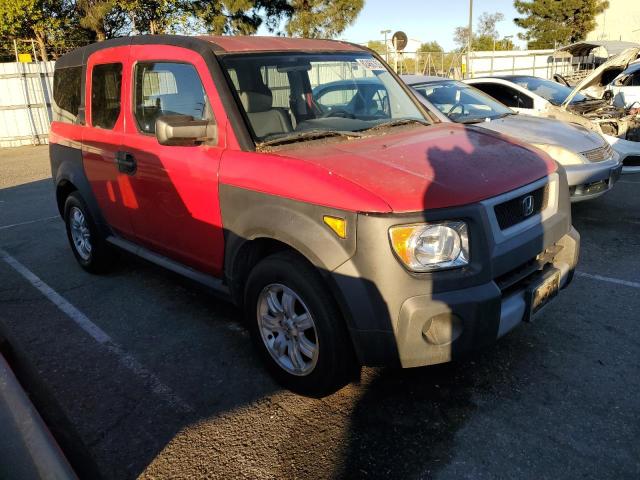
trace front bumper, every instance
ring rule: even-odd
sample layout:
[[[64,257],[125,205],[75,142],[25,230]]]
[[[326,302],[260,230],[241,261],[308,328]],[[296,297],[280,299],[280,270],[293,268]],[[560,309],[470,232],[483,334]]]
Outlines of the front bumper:
[[[476,204],[403,215],[358,215],[356,254],[330,274],[336,296],[345,315],[355,350],[361,365],[392,365],[411,367],[450,361],[466,352],[491,343],[523,320],[526,312],[525,291],[529,282],[541,267],[557,268],[561,273],[561,286],[568,285],[578,259],[579,235],[571,226],[571,212],[565,174],[561,168],[557,173],[514,191]],[[394,225],[441,221],[462,220],[468,224],[470,237],[470,264],[463,268],[429,273],[409,273],[393,256],[388,238],[388,229]],[[550,188],[548,207],[514,226],[501,230],[493,210],[498,203],[525,195],[547,184]],[[545,262],[532,270],[531,266],[539,259]],[[435,321],[436,329],[428,329]]]
[[[536,269],[505,289],[498,280],[474,287],[435,295],[425,295],[413,297],[405,301],[401,309],[399,318],[400,334],[397,339],[400,359],[402,367],[413,367],[448,362],[480,347],[491,344],[528,318],[528,304],[526,296],[527,286],[542,272]],[[558,254],[544,265],[546,269],[552,267],[560,270],[560,287],[564,288],[570,283],[578,259],[579,243],[579,235],[574,228],[553,247],[562,247]]]
[[[615,154],[615,158],[600,162],[578,165],[565,166],[571,202],[577,202],[596,198],[610,191],[621,175],[622,165]]]
[[[605,139],[619,155],[622,166],[622,174],[640,173],[640,142],[632,141],[605,134],[603,136]]]

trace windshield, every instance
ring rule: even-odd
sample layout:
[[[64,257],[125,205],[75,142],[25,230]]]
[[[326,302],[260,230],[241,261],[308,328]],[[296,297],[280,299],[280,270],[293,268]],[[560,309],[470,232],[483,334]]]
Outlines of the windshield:
[[[561,105],[571,93],[573,89],[553,81],[535,77],[512,77],[508,79],[526,89],[538,95],[547,100],[554,105]],[[572,104],[588,100],[591,98],[578,92],[570,103]]]
[[[454,122],[471,123],[499,118],[515,113],[511,110],[477,89],[457,81],[436,81],[411,85],[414,89],[428,100],[437,108]]]
[[[380,62],[364,51],[348,54],[310,54],[306,53],[276,54],[245,54],[223,56],[221,60],[235,89],[240,104],[245,113],[256,142],[274,144],[281,141],[319,138],[317,132],[361,132],[374,128],[389,128],[414,122],[427,123],[428,121],[410,97]],[[309,135],[303,135],[304,131],[314,133]]]

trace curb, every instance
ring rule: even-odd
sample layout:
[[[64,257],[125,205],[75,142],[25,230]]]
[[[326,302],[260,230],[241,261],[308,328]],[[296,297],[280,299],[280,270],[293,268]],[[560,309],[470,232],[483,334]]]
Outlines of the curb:
[[[30,478],[66,480],[78,480],[76,476],[45,424],[25,393],[3,356],[0,353],[0,425],[2,425],[2,435],[0,435],[0,477],[7,480]]]

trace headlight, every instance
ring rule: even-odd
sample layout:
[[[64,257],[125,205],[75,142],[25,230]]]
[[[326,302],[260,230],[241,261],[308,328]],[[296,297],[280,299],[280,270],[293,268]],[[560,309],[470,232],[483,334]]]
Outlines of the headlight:
[[[557,145],[547,144],[532,144],[536,147],[547,153],[555,161],[564,166],[571,165],[580,165],[586,163],[584,158],[580,155],[565,148]]]
[[[427,224],[418,224],[397,226],[390,228],[389,233],[392,247],[396,255],[408,269],[418,272],[425,272],[458,267],[469,264],[469,244],[467,223],[459,221],[450,221],[441,223]]]

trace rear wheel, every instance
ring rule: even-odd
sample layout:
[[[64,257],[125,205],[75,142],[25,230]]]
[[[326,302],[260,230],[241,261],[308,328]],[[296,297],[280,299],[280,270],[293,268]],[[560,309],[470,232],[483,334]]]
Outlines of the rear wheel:
[[[332,298],[316,270],[302,258],[291,252],[282,252],[268,257],[260,262],[250,273],[245,290],[245,314],[254,341],[271,373],[284,386],[299,393],[316,396],[329,394],[344,386],[354,374],[356,365],[345,324]]]
[[[65,203],[64,216],[68,239],[75,257],[80,265],[86,270],[93,273],[100,273],[109,269],[117,257],[117,252],[106,242],[104,237],[99,231],[84,201],[78,192],[73,192],[67,198]]]

